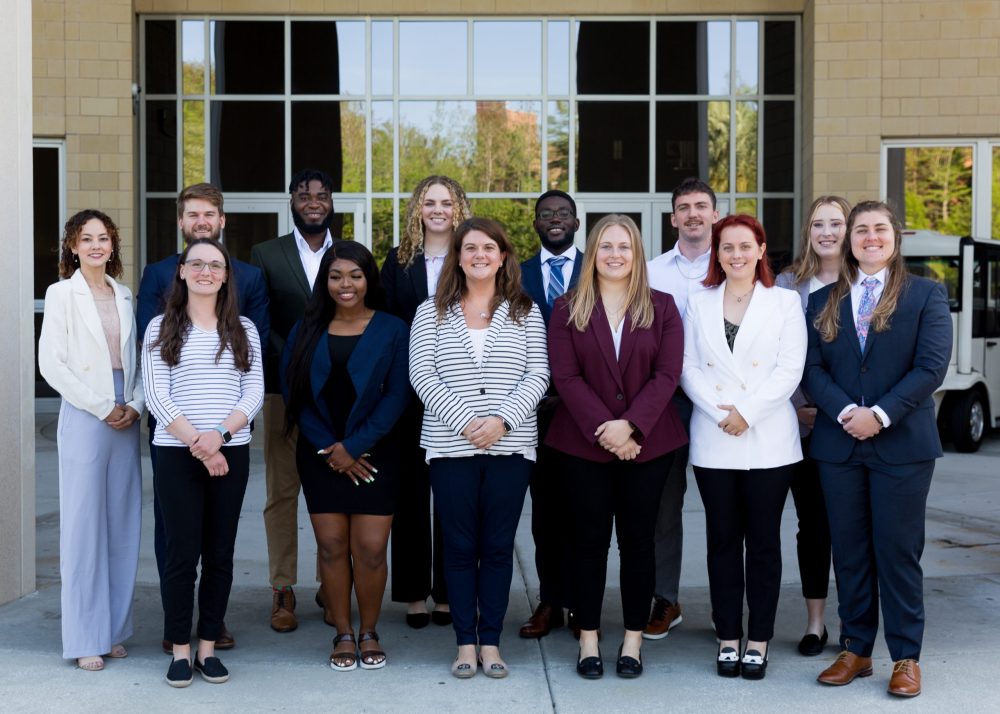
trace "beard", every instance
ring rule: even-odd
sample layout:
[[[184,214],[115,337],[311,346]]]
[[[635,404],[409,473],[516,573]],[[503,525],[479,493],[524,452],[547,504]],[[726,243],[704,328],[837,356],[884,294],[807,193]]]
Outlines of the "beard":
[[[575,235],[576,230],[561,234],[556,240],[552,240],[545,234],[539,234],[540,239],[542,246],[552,253],[557,254],[561,253],[574,243]]]
[[[307,223],[303,217],[293,208],[292,213],[294,225],[302,234],[319,234],[327,232],[332,222],[333,214],[332,210],[320,224],[313,224]]]
[[[182,235],[184,240],[185,246],[190,244],[193,241],[200,238],[204,238],[216,241],[220,241],[221,233],[222,229],[221,228],[206,236],[200,236],[193,233],[186,232],[182,230]]]

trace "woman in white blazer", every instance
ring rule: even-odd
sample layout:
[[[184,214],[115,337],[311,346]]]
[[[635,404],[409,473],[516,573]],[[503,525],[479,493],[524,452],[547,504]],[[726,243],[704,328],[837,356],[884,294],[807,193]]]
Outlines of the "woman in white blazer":
[[[695,405],[690,427],[690,457],[706,512],[709,582],[715,624],[720,643],[716,667],[719,676],[761,679],[766,673],[768,641],[772,638],[781,576],[780,518],[792,475],[792,465],[802,459],[796,413],[789,399],[801,380],[806,352],[806,326],[797,294],[774,286],[774,277],[767,263],[764,228],[751,216],[737,215],[724,218],[714,226],[709,271],[703,285],[710,288],[689,298],[685,323],[685,350],[681,386]],[[740,659],[744,590],[749,611],[746,650]]]
[[[459,651],[451,671],[457,678],[470,678],[477,672],[477,652],[485,674],[498,679],[509,673],[498,649],[511,581],[514,538],[537,449],[536,407],[547,389],[549,378],[545,329],[540,310],[521,288],[520,270],[513,247],[501,226],[492,220],[473,217],[458,226],[443,267],[436,295],[418,308],[411,330],[409,379],[425,407],[420,445],[426,450],[435,505],[443,531],[445,576]]]
[[[128,288],[116,282],[122,271],[118,229],[108,216],[96,210],[84,210],[66,222],[59,266],[61,281],[48,287],[39,345],[39,366],[42,376],[62,396],[57,435],[59,462],[60,521],[60,557],[63,657],[77,660],[78,667],[93,672],[104,668],[103,656],[121,658],[128,655],[122,643],[132,635],[132,601],[139,550],[141,499],[138,419],[144,407],[143,387],[137,367],[135,325],[132,296]]]

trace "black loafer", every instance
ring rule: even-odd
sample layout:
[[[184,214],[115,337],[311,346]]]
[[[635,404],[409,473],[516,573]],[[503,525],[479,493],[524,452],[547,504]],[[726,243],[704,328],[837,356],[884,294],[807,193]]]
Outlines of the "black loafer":
[[[193,674],[190,660],[186,659],[172,659],[171,663],[165,678],[167,683],[172,687],[179,688],[183,688],[189,686],[193,680]]]
[[[816,656],[821,654],[828,639],[828,634],[825,626],[821,637],[814,634],[806,634],[800,641],[798,645],[798,651],[804,656]]]
[[[580,659],[580,653],[578,653],[578,661],[576,666],[577,672],[580,676],[586,679],[598,679],[602,677],[604,672],[602,659],[600,655]]]
[[[406,624],[413,629],[420,629],[426,627],[430,622],[430,614],[426,612],[421,613],[408,613],[406,616]]]
[[[195,657],[194,668],[205,681],[212,683],[225,683],[229,678],[229,673],[227,669],[221,662],[219,657],[207,657],[203,663]]]
[[[741,665],[741,672],[742,678],[749,680],[760,680],[765,677],[768,661],[766,653],[762,655],[758,650],[749,649],[745,653]]]
[[[453,620],[450,611],[433,610],[430,614],[431,622],[439,626],[447,626],[452,624]]]
[[[616,670],[617,675],[622,678],[638,678],[643,672],[643,667],[641,659],[641,653],[638,659],[628,656],[622,656],[623,644],[619,649]]]
[[[717,660],[717,674],[722,677],[733,678],[740,676],[740,662],[738,650],[731,647],[726,647],[719,650]]]

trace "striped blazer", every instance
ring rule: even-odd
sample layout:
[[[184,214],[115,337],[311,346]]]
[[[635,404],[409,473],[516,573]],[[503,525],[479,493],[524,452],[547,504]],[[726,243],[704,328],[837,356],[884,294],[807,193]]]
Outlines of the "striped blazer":
[[[427,450],[451,456],[469,456],[477,454],[515,454],[537,446],[536,406],[545,394],[549,380],[545,327],[538,306],[534,305],[522,325],[508,319],[509,304],[505,301],[495,311],[486,337],[482,364],[477,363],[463,313],[458,305],[452,305],[442,320],[438,320],[433,298],[423,301],[416,313],[410,335],[410,381],[425,408],[420,445]],[[511,426],[511,431],[486,451],[474,447],[461,433],[473,418],[498,415]]]

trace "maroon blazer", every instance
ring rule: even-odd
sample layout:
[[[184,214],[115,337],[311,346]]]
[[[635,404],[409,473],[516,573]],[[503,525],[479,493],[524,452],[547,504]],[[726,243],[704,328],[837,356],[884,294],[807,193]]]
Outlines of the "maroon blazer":
[[[545,441],[547,445],[571,455],[598,462],[607,462],[618,458],[599,445],[594,433],[602,422],[624,418],[636,426],[642,449],[636,461],[644,462],[665,454],[687,443],[686,430],[670,401],[678,385],[683,363],[683,327],[681,318],[671,295],[653,290],[654,320],[649,329],[633,330],[630,317],[626,315],[619,356],[615,356],[612,334],[602,303],[598,300],[587,329],[581,333],[569,323],[568,295],[556,300],[548,329],[549,359],[552,381],[561,398]]]

